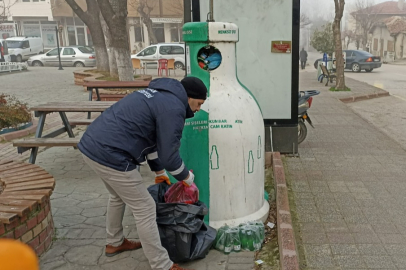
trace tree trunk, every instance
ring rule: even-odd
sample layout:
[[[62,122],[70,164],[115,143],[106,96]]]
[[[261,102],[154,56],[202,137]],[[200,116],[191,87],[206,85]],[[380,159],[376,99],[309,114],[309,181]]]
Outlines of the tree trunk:
[[[117,63],[119,77],[120,81],[133,81],[134,79],[134,75],[132,67],[131,56],[129,51],[128,48],[115,48],[115,56]]]
[[[110,70],[110,76],[115,77],[119,77],[118,75],[118,71],[117,64],[115,56],[114,49],[112,45],[112,38],[107,25],[102,15],[100,13],[99,19],[100,17],[100,22],[102,27],[105,38],[106,45],[107,49],[108,59]]]
[[[155,34],[152,27],[152,20],[148,18],[149,19],[143,18],[143,22],[146,26],[150,42],[150,44],[157,44],[158,42]]]
[[[115,56],[117,63],[118,73],[120,81],[133,81],[134,79],[130,51],[128,44],[128,34],[126,25],[127,17],[127,0],[114,1],[114,10],[108,0],[98,0],[98,3],[103,16],[108,26],[111,37],[111,43],[114,48],[115,52]]]
[[[367,51],[367,47],[368,35],[366,32],[364,32],[362,40],[362,46],[364,51]]]
[[[103,71],[109,71],[109,63],[105,60],[107,53],[107,51],[103,32],[99,18],[100,9],[98,7],[96,0],[86,0],[87,7],[87,11],[85,12],[80,8],[74,0],[66,0],[67,3],[78,16],[86,25],[90,30],[96,54],[96,61],[97,69]]]
[[[335,45],[336,65],[336,89],[339,90],[346,90],[344,72],[344,60],[342,54],[341,31],[340,26],[344,8],[345,2],[344,0],[334,0],[335,2],[336,7],[335,14],[335,18],[333,24],[333,29]]]
[[[96,56],[96,61],[97,69],[101,71],[109,71],[109,63],[106,59],[107,51],[103,32],[99,21],[95,22],[91,22],[93,23],[88,25],[88,26],[92,36],[93,44],[95,48]]]

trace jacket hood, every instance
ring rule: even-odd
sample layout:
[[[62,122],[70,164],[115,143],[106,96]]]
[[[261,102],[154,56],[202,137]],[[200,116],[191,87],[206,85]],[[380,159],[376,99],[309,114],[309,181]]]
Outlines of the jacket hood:
[[[194,114],[190,107],[188,103],[188,99],[186,91],[183,86],[178,80],[169,78],[158,78],[151,81],[148,87],[159,91],[164,91],[169,92],[176,96],[182,103],[185,107],[186,113],[186,118],[190,118],[194,116]]]

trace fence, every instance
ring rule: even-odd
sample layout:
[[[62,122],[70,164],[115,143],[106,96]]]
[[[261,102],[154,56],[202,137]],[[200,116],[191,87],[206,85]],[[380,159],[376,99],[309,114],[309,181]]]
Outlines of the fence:
[[[3,72],[20,71],[28,68],[26,63],[12,62],[1,62],[0,65],[0,73]]]

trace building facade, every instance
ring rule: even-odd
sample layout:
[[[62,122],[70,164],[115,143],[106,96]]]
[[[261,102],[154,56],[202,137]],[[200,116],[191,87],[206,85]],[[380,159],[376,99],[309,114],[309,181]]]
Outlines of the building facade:
[[[395,1],[389,1],[378,4],[368,8],[367,10],[360,10],[355,13],[356,16],[371,16],[375,17],[373,26],[368,34],[367,48],[373,55],[380,56],[385,61],[394,61],[394,60],[406,58],[404,47],[406,42],[404,36],[405,36],[406,26],[405,22],[406,18],[406,5],[405,0],[399,0]],[[362,33],[359,25],[357,28],[357,34]]]
[[[57,26],[57,22],[53,18],[50,1],[46,0],[2,0],[5,1],[5,6],[9,6],[7,17],[7,21],[1,24],[0,25],[0,37],[5,38],[15,36],[34,36],[43,38],[44,48],[52,48],[56,46],[56,35],[55,26]]]
[[[83,45],[92,46],[93,42],[89,29],[64,0],[18,0],[14,3],[15,0],[0,0],[13,3],[10,7],[6,21],[0,23],[0,38],[5,38],[15,36],[37,36],[43,39],[45,50],[56,47],[56,35],[58,31],[61,46],[74,45]],[[152,22],[152,28],[158,42],[182,42],[183,10],[183,0],[147,0],[148,5],[153,8],[150,15]],[[129,46],[132,53],[137,52],[151,44],[147,28],[142,22],[142,19],[137,11],[138,0],[128,0],[128,18]],[[79,6],[86,10],[86,0],[76,0]]]

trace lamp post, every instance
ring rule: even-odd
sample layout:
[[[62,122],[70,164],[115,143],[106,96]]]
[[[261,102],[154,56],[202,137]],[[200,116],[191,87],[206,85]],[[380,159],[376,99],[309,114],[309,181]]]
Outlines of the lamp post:
[[[58,52],[59,66],[58,70],[63,70],[61,63],[60,52],[61,52],[59,46],[59,35],[58,28],[56,25],[55,28],[57,39],[57,46]]]

